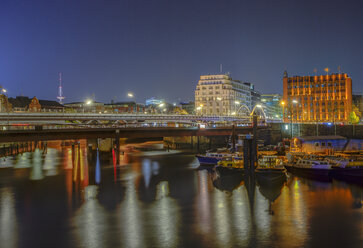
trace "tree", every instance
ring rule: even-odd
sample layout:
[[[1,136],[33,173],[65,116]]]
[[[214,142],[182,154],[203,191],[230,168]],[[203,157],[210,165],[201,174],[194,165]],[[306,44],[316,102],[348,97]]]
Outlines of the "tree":
[[[352,111],[349,116],[349,122],[353,124],[355,124],[359,123],[360,118],[359,120],[359,118],[354,111]]]

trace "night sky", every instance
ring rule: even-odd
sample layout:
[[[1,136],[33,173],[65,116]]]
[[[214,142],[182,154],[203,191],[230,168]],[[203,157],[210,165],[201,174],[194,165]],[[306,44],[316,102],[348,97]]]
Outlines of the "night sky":
[[[339,65],[353,79],[353,91],[363,92],[363,17],[361,1],[341,1],[294,0],[238,1],[218,0],[196,1],[182,0],[178,1],[136,0],[45,0],[0,0],[0,85],[9,90],[9,96],[23,95],[45,99],[56,99],[58,87],[58,71],[63,73],[63,87],[66,102],[85,100],[94,94],[97,101],[109,102],[113,99],[118,101],[127,100],[127,91],[134,92],[137,102],[144,102],[146,98],[154,96],[173,102],[193,100],[195,87],[200,75],[219,73],[220,64],[223,64],[223,72],[230,72],[233,78],[255,83],[256,89],[264,93],[282,93],[282,76],[285,69],[292,75],[314,75],[313,69],[317,68],[319,74],[324,74],[323,68],[328,67],[335,73]]]

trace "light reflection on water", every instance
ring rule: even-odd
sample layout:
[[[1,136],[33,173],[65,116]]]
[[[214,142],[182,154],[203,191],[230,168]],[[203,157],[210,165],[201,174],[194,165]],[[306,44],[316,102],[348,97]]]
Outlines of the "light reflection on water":
[[[25,246],[28,242],[36,244],[50,244],[54,247],[187,247],[193,246],[204,247],[262,247],[275,246],[284,247],[321,246],[338,246],[360,247],[363,243],[363,187],[342,182],[323,183],[290,176],[285,184],[273,188],[263,187],[238,176],[231,178],[220,177],[214,171],[203,169],[195,169],[195,159],[193,155],[168,154],[149,157],[123,154],[127,159],[127,164],[120,160],[121,165],[116,165],[113,153],[89,152],[86,145],[82,144],[71,147],[48,147],[48,151],[37,150],[19,155],[10,160],[13,168],[0,169],[0,239],[1,247]],[[43,228],[44,235],[39,236],[33,224],[42,223],[60,223],[60,228]]]

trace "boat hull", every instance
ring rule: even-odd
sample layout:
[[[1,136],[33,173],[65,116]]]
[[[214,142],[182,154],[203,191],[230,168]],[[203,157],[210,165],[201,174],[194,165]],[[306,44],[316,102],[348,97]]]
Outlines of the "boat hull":
[[[262,186],[270,186],[279,185],[283,184],[286,180],[286,176],[285,169],[256,169],[255,172],[258,184]]]
[[[286,165],[285,166],[286,170],[291,173],[296,174],[296,175],[311,179],[325,181],[330,181],[331,179],[330,173],[331,169],[322,169],[308,168],[304,168]]]
[[[221,159],[219,158],[206,156],[198,155],[196,156],[198,160],[201,165],[216,165]]]
[[[216,172],[221,176],[225,176],[232,175],[240,174],[243,175],[244,173],[244,169],[242,168],[227,167],[219,165],[215,167]]]

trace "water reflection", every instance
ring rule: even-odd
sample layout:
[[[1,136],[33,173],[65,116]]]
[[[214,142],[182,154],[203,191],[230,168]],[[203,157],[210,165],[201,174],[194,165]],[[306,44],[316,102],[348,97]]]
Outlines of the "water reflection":
[[[43,172],[42,161],[43,160],[42,155],[42,151],[38,150],[40,149],[35,149],[34,154],[33,152],[33,157],[32,162],[33,160],[32,168],[30,176],[31,181],[32,180],[40,180],[44,178]]]
[[[10,187],[0,188],[0,235],[1,247],[6,248],[17,247],[18,234],[17,219],[15,208],[15,203],[14,194]]]
[[[38,149],[13,158],[14,168],[0,169],[0,239],[1,247],[24,247],[28,245],[43,247],[135,247],[268,247],[273,246],[284,247],[337,246],[361,247],[363,236],[363,189],[359,186],[336,181],[332,182],[321,182],[290,176],[286,182],[272,185],[266,185],[257,180],[238,175],[222,177],[209,170],[195,169],[194,155],[168,154],[148,157],[132,151],[122,154],[128,158],[128,163],[121,166],[116,163],[115,152],[90,151],[85,141],[66,143],[48,143],[47,150],[43,151]]]

